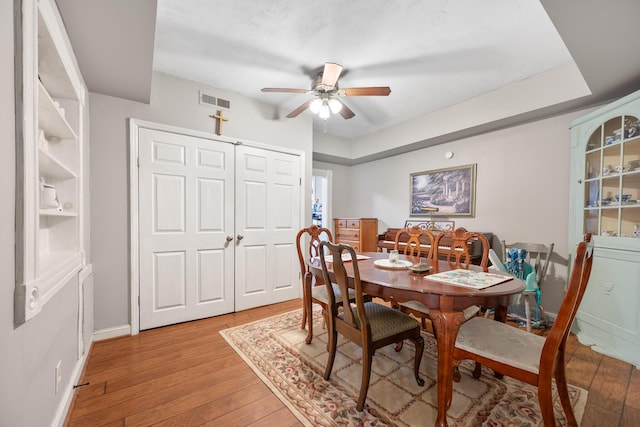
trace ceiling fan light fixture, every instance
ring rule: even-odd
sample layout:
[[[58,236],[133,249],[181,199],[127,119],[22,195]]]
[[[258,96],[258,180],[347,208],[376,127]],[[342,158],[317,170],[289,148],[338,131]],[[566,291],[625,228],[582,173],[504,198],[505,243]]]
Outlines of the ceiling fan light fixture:
[[[322,104],[323,103],[321,99],[317,98],[318,99],[314,99],[309,105],[309,107],[310,111],[314,114],[318,114],[320,112]]]
[[[320,118],[325,120],[330,117],[330,109],[328,104],[327,101],[323,101],[318,114]]]
[[[328,101],[328,105],[330,109],[333,114],[337,114],[341,111],[342,107],[342,103],[336,99],[331,97]]]

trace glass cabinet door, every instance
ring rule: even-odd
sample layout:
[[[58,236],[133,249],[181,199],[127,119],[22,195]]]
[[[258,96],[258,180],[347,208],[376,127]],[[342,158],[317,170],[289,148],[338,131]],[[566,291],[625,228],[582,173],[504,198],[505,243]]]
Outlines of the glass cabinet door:
[[[584,232],[602,236],[627,238],[640,237],[640,120],[634,116],[616,116],[607,121],[592,133],[586,145],[585,160]]]

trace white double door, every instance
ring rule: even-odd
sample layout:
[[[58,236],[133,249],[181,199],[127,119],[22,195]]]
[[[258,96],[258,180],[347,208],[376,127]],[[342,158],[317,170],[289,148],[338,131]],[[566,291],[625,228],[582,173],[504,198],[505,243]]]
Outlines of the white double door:
[[[299,275],[294,240],[300,226],[301,206],[301,156],[253,146],[241,145],[164,131],[139,128],[139,260],[140,330],[217,315],[300,297]]]

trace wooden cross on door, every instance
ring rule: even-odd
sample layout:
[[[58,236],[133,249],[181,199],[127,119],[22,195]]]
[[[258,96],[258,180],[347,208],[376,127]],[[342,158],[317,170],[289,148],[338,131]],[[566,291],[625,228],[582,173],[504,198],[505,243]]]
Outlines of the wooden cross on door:
[[[209,116],[210,117],[215,119],[216,121],[216,128],[215,133],[218,135],[222,135],[222,125],[224,121],[228,121],[228,118],[224,117],[223,114],[222,110],[218,110],[216,114]]]

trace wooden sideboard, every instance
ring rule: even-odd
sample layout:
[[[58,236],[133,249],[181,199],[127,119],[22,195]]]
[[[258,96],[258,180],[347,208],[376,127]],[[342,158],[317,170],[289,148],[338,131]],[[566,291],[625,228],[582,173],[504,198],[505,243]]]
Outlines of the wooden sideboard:
[[[378,220],[375,218],[334,218],[334,238],[336,243],[342,243],[350,245],[358,252],[373,252],[377,251],[378,232]]]

